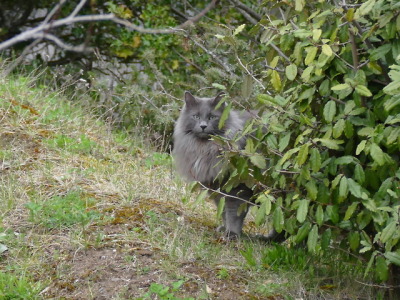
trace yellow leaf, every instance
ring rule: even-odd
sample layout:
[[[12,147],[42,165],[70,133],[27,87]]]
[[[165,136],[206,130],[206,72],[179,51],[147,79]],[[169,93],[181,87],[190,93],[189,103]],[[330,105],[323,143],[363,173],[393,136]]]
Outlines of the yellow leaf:
[[[305,60],[305,64],[308,65],[310,65],[314,60],[317,53],[318,49],[317,47],[308,47],[310,48],[306,49],[307,53]]]
[[[280,91],[280,90],[282,86],[280,77],[277,71],[273,69],[271,77],[271,81],[273,86],[276,91]]]
[[[319,40],[322,33],[322,30],[320,29],[314,29],[313,32],[313,37],[312,37],[314,41],[318,41]]]
[[[141,39],[140,36],[134,36],[132,41],[131,45],[133,48],[137,48],[139,47],[141,43]]]
[[[333,55],[333,52],[330,46],[326,44],[325,44],[323,45],[322,46],[322,51],[325,55],[329,57]]]
[[[172,69],[175,70],[179,67],[179,61],[177,60],[173,60],[172,63]]]

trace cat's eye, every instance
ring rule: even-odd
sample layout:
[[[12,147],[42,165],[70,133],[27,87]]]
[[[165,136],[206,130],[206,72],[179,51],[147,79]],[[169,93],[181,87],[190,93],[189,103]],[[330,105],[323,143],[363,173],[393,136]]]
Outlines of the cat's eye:
[[[209,115],[208,119],[211,120],[213,120],[217,118],[217,116],[213,115]]]
[[[200,116],[197,114],[193,115],[192,117],[197,120],[200,119]]]

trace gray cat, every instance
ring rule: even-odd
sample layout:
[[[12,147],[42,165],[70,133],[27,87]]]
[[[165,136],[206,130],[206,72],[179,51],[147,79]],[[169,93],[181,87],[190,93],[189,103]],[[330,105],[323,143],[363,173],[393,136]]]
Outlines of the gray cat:
[[[191,93],[185,92],[185,104],[176,123],[173,136],[174,142],[174,147],[173,154],[178,172],[186,179],[192,181],[198,181],[208,188],[216,190],[222,185],[216,176],[221,177],[221,172],[224,168],[225,162],[221,154],[222,147],[210,139],[213,136],[221,136],[230,139],[243,129],[246,121],[251,118],[251,114],[247,112],[240,112],[231,110],[229,115],[222,129],[217,128],[225,106],[223,105],[217,109],[217,105],[224,95],[223,92],[212,98],[204,98],[194,97]],[[218,229],[225,232],[227,238],[233,238],[241,234],[244,219],[248,211],[248,205],[242,205],[248,202],[253,195],[252,189],[247,188],[244,184],[232,189],[225,198],[225,204],[222,216],[224,225]],[[214,195],[214,200],[217,206],[222,196],[221,194]],[[241,139],[238,143],[240,148],[244,148],[245,140]]]

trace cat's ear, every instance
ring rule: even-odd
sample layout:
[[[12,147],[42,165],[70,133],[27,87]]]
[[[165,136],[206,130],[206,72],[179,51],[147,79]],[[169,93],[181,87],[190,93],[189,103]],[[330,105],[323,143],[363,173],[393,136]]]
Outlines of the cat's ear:
[[[186,91],[185,94],[185,102],[187,107],[192,107],[198,104],[197,100],[196,99],[190,92]]]
[[[219,103],[222,98],[226,96],[226,93],[224,92],[219,92],[212,102],[215,107],[218,103]],[[222,107],[223,107],[226,105],[223,103]]]

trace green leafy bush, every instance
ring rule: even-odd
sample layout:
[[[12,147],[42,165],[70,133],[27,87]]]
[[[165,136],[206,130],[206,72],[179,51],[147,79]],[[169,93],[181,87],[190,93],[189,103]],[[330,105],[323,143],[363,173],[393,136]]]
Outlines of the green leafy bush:
[[[262,116],[243,131],[249,136],[245,150],[228,150],[233,170],[225,188],[244,182],[260,192],[257,200],[256,223],[262,223],[269,214],[276,232],[285,232],[293,244],[306,243],[309,251],[316,252],[327,250],[332,243],[355,253],[366,260],[366,274],[374,268],[378,280],[385,281],[389,278],[390,265],[400,266],[400,231],[399,220],[400,198],[400,38],[400,2],[388,0],[357,2],[348,5],[325,1],[268,1],[281,10],[263,17],[247,33],[254,37],[260,51],[244,54],[239,62],[247,79],[243,81],[242,95],[256,91],[257,105]],[[234,46],[237,37],[232,34],[219,38]],[[257,128],[268,126],[268,134]]]

